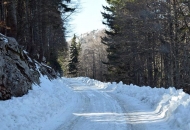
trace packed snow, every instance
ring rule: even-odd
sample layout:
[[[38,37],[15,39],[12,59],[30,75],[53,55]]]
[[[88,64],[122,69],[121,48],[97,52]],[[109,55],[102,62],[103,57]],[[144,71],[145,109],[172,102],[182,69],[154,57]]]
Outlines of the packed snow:
[[[161,88],[139,87],[134,85],[126,85],[121,82],[119,83],[105,83],[84,77],[72,78],[59,78],[51,81],[45,76],[41,76],[41,82],[40,86],[34,84],[32,90],[30,90],[28,94],[22,97],[13,97],[12,99],[4,101],[0,101],[0,130],[74,130],[190,130],[190,96],[181,90],[177,90],[174,88],[165,89]]]

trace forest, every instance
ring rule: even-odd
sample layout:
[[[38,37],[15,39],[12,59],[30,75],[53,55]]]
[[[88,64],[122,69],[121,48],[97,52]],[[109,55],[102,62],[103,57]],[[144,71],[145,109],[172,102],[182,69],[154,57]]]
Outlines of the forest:
[[[23,48],[25,50],[30,54],[30,57],[35,59],[39,62],[43,62],[48,64],[61,74],[62,74],[61,64],[58,60],[58,57],[64,57],[67,49],[66,36],[66,28],[65,26],[67,22],[67,17],[76,9],[70,6],[70,0],[0,0],[0,33],[10,37],[14,37]]]
[[[178,89],[183,88],[185,92],[190,92],[190,38],[190,0],[108,0],[110,7],[104,7],[105,11],[102,14],[104,18],[104,22],[109,28],[106,32],[107,36],[102,38],[102,43],[108,46],[107,50],[108,54],[108,61],[104,62],[108,68],[108,73],[105,75],[107,80],[111,81],[115,80],[118,81],[122,81],[127,84],[135,84],[141,86],[147,85],[153,87],[166,87],[174,86]]]
[[[89,34],[84,37],[76,36],[74,35],[70,43],[66,43],[67,17],[71,15],[76,10],[71,4],[69,0],[1,0],[0,11],[0,32],[5,35],[16,38],[19,44],[34,58],[40,62],[45,62],[62,75],[72,77],[81,76],[85,76],[103,81],[117,82],[122,81],[126,84],[134,84],[140,86],[162,87],[166,88],[173,86],[178,89],[182,89],[186,92],[190,93],[190,0],[106,0],[109,6],[103,6],[104,10],[102,13],[104,23],[107,29],[102,32]]]

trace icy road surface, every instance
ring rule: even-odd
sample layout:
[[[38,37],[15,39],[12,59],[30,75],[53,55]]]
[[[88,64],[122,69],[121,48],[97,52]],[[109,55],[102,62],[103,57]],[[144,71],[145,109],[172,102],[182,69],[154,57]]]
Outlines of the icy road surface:
[[[143,104],[137,100],[128,96],[117,94],[112,93],[113,89],[105,89],[91,84],[89,85],[86,83],[76,80],[72,79],[68,81],[68,83],[70,88],[77,93],[78,97],[72,107],[67,109],[69,109],[67,114],[62,116],[68,116],[63,118],[67,119],[55,130],[170,130],[169,126],[166,123],[166,119],[165,111],[160,109],[154,111],[147,107]]]

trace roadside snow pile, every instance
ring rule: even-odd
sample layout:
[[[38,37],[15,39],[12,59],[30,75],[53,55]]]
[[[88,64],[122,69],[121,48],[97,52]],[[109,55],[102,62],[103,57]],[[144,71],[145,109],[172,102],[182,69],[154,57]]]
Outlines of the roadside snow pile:
[[[30,90],[28,94],[23,96],[24,97],[16,97],[18,98],[13,97],[12,99],[5,101],[0,101],[0,129],[3,130],[37,130],[42,129],[40,130],[45,130],[44,126],[48,128],[45,128],[51,130],[56,128],[56,127],[62,123],[63,117],[65,114],[65,112],[71,102],[77,98],[75,94],[73,94],[73,91],[69,89],[64,78],[56,79],[51,81],[45,76],[41,76],[40,80],[41,82],[40,86],[34,85],[33,86],[33,90]],[[57,122],[55,122],[54,123],[55,117]],[[64,115],[62,116],[59,115]]]
[[[93,79],[83,78],[79,78],[84,82],[88,83],[93,84],[100,88],[105,88],[107,92],[112,92],[119,95],[124,95],[135,98],[144,104],[151,107],[156,113],[160,113],[160,115],[164,115],[165,119],[172,128],[177,128],[180,130],[190,130],[190,111],[189,113],[190,107],[190,95],[187,94],[182,91],[184,90],[177,90],[174,88],[165,89],[163,88],[154,88],[143,86],[145,87],[139,87],[135,85],[129,84],[131,85],[126,85],[121,82],[117,83],[113,82],[114,83],[100,83],[100,82]]]
[[[190,96],[186,94],[181,90],[177,90],[173,88],[166,89],[160,88],[140,87],[133,85],[126,85],[121,82],[119,83],[105,83],[88,78],[81,77],[77,78],[61,78],[55,79],[51,81],[45,76],[41,76],[40,80],[41,82],[40,86],[33,85],[33,90],[30,90],[28,94],[21,97],[13,98],[9,100],[5,101],[0,101],[0,130],[54,130],[64,122],[66,122],[68,117],[72,117],[73,110],[75,110],[75,107],[83,102],[79,91],[74,92],[75,90],[71,89],[74,85],[77,91],[82,83],[82,85],[88,84],[83,88],[91,88],[95,90],[97,94],[104,93],[103,95],[106,95],[112,99],[109,94],[113,95],[119,99],[119,97],[123,97],[125,103],[132,104],[136,104],[137,107],[142,108],[145,106],[147,106],[153,110],[149,112],[149,116],[153,111],[152,119],[158,116],[163,116],[165,122],[170,125],[170,127],[176,130],[190,130]],[[132,113],[131,118],[135,118],[137,113]],[[162,125],[162,122],[157,121],[158,125]],[[140,122],[143,117],[139,117],[139,122]],[[147,119],[146,121],[151,121],[151,119]],[[133,107],[130,108],[133,109]]]
[[[92,79],[91,79],[87,77],[77,77],[76,79],[88,84],[88,85],[92,85],[90,86],[94,85],[98,87],[100,89],[106,89],[108,84],[111,84],[109,83],[103,83],[103,82]]]

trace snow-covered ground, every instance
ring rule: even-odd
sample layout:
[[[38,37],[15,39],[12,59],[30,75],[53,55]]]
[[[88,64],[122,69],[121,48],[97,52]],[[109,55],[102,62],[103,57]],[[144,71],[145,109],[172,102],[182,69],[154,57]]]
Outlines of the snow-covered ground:
[[[190,130],[190,96],[186,94],[181,90],[176,90],[173,88],[166,89],[160,88],[140,87],[133,85],[126,85],[121,82],[119,83],[104,83],[91,79],[82,77],[76,78],[61,78],[50,81],[49,81],[46,76],[41,77],[41,86],[33,85],[33,89],[27,95],[9,100],[5,101],[0,101],[0,130],[74,130]]]

